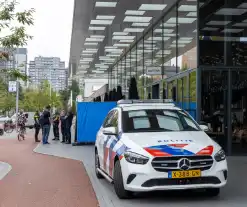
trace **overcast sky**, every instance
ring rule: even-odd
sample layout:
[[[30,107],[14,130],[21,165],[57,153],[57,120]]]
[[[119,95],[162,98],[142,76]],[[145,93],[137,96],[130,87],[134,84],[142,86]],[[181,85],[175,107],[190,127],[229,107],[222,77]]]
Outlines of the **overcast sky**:
[[[33,27],[28,29],[29,34],[33,36],[33,40],[29,41],[27,46],[28,50],[28,61],[33,60],[35,56],[52,56],[59,57],[68,64],[69,58],[70,46],[70,42],[72,27],[73,8],[74,0],[18,0],[19,2],[18,10],[25,9],[34,8],[36,11],[34,15],[35,22]]]

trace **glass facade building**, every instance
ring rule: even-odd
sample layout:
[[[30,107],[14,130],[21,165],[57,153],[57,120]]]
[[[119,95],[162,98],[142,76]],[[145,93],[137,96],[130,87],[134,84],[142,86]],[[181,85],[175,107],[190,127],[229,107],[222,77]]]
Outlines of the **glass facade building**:
[[[178,106],[186,110],[199,121],[202,121],[210,127],[211,131],[209,135],[222,145],[228,154],[247,154],[247,72],[247,4],[239,0],[178,0],[156,21],[151,24],[148,29],[144,31],[140,37],[138,27],[145,26],[147,22],[143,21],[136,24],[136,29],[133,28],[132,34],[136,34],[136,41],[133,43],[132,39],[120,41],[124,44],[132,43],[108,70],[109,90],[121,85],[123,94],[128,97],[129,86],[132,76],[136,79],[140,99],[145,99],[150,98],[154,99],[169,98],[174,99]],[[117,48],[111,48],[112,55],[119,52]]]
[[[197,50],[198,37],[197,33],[198,21],[198,1],[193,1],[181,0],[174,3],[167,12],[162,15],[156,22],[152,22],[151,26],[143,32],[141,37],[129,48],[125,50],[125,52],[112,67],[109,71],[109,89],[111,90],[119,85],[122,87],[123,94],[128,97],[129,86],[131,78],[135,77],[137,84],[140,99],[153,98],[151,99],[170,98],[175,100],[179,106],[190,112],[192,116],[196,117],[196,86]],[[136,24],[140,27],[148,24],[143,22]],[[137,32],[139,32],[137,27]]]

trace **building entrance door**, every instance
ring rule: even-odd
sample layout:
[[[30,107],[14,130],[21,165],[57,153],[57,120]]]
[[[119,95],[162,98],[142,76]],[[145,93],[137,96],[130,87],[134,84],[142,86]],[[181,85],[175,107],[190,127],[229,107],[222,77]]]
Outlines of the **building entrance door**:
[[[209,126],[210,130],[211,131],[207,134],[211,137],[222,146],[223,149],[229,154],[231,154],[232,126],[231,107],[231,83],[230,85],[231,79],[231,75],[229,76],[230,71],[226,70],[202,70],[202,90],[201,103],[202,109],[201,120]]]
[[[236,69],[231,71],[232,79],[232,102],[231,106],[232,118],[232,143],[231,141],[232,149],[232,154],[235,155],[247,155],[247,115],[246,111],[247,107],[247,74],[246,69]]]
[[[156,84],[152,86],[152,99],[159,99],[160,92],[159,89],[159,84]]]

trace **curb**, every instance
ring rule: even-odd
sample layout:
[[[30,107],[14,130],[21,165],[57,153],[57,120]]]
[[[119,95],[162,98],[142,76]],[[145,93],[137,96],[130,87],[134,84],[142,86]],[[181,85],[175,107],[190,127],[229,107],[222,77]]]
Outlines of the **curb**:
[[[0,180],[1,180],[11,171],[12,167],[12,166],[7,163],[3,162],[0,161],[0,166],[3,166],[3,168],[4,169],[0,170]]]

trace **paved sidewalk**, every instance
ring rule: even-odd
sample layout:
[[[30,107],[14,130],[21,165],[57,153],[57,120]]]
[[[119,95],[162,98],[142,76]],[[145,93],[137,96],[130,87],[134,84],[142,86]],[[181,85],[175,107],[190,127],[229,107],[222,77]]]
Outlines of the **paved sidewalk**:
[[[0,160],[0,180],[2,180],[9,172],[12,168],[11,165],[7,164],[9,163],[1,162]]]
[[[32,136],[19,143],[16,139],[0,139],[0,161],[8,163],[12,166],[12,170],[0,181],[0,207],[78,207],[94,207],[98,206],[98,203],[86,172],[81,162],[75,160],[60,158],[52,156],[38,154],[32,151],[36,146]]]

